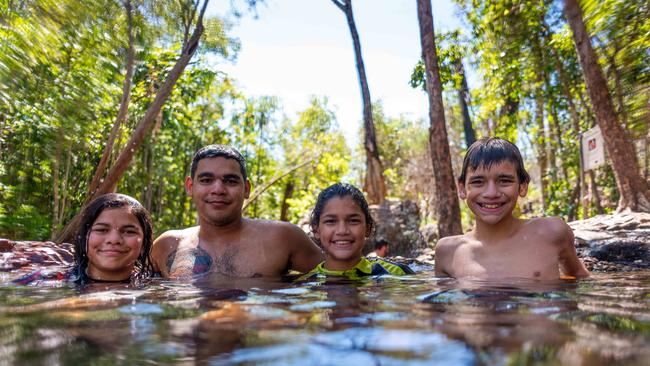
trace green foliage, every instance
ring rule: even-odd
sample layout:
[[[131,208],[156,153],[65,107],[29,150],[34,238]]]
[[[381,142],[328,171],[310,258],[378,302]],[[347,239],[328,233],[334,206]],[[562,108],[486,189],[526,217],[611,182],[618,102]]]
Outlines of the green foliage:
[[[503,137],[515,142],[532,154],[534,165],[527,168],[536,173],[543,167],[543,174],[532,183],[540,186],[540,200],[536,205],[537,213],[577,218],[579,213],[579,156],[577,135],[596,123],[588,98],[581,69],[570,32],[562,14],[562,2],[533,2],[521,0],[496,0],[482,1],[456,0],[469,25],[471,37],[461,43],[465,49],[460,54],[467,55],[481,81],[480,86],[472,91],[472,102],[476,109],[478,135]],[[650,75],[648,47],[650,43],[648,36],[648,3],[617,0],[582,2],[588,30],[592,35],[610,84],[610,88],[622,122],[632,136],[638,138],[648,135],[647,92]],[[597,174],[598,185],[606,211],[615,205],[617,194],[614,181],[609,179],[608,169],[601,169]],[[441,59],[441,74],[446,76],[444,55]],[[440,54],[455,54],[441,47]],[[413,72],[412,84],[418,75],[417,66]],[[520,143],[530,140],[532,149]]]

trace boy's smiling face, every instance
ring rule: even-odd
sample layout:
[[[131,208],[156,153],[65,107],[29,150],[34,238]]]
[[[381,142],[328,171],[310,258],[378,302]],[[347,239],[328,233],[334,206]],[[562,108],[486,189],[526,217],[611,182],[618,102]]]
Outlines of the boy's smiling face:
[[[469,208],[474,214],[477,221],[481,221],[488,224],[495,224],[510,216],[515,207],[518,197],[524,197],[527,193],[527,183],[520,183],[517,176],[516,165],[509,161],[505,160],[493,164],[487,169],[485,165],[481,165],[474,169],[468,168],[466,179],[464,183],[459,183],[459,196],[467,202]]]

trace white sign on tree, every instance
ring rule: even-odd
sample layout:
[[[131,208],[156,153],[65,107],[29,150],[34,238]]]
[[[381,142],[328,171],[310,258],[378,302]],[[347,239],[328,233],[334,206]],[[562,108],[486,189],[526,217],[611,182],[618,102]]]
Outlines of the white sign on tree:
[[[588,130],[581,135],[581,148],[583,163],[583,171],[589,171],[605,164],[604,147],[604,143],[601,131],[599,125]]]

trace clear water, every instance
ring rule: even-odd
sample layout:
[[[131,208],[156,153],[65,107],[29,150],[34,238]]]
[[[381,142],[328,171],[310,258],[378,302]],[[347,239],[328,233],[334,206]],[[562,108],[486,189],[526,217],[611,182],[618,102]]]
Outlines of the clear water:
[[[230,365],[424,365],[650,365],[650,271],[609,274],[594,274],[592,278],[576,282],[536,282],[514,281],[506,283],[436,279],[431,271],[423,271],[414,276],[373,278],[360,282],[339,281],[292,283],[261,279],[227,279],[216,276],[185,282],[156,280],[138,290],[125,285],[96,285],[81,292],[69,287],[0,287],[0,364],[61,365],[183,364]]]

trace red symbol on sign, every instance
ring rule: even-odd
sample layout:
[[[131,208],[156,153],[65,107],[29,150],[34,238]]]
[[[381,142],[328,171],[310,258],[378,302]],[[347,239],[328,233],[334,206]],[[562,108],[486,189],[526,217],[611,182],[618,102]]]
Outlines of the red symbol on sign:
[[[588,151],[591,151],[596,149],[596,140],[597,139],[593,138],[589,140],[588,141]]]

